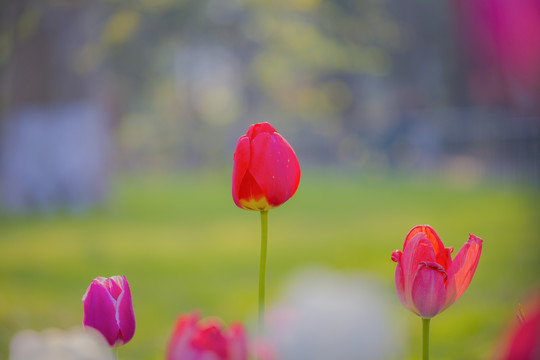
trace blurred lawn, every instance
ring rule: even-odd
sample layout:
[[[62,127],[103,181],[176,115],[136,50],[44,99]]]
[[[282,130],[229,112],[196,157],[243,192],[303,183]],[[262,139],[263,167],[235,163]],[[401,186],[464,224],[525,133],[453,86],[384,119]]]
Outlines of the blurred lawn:
[[[206,316],[217,315],[226,322],[250,319],[256,310],[259,239],[259,217],[257,213],[239,210],[231,200],[229,174],[199,174],[172,178],[125,179],[118,181],[110,203],[97,211],[79,215],[53,215],[42,217],[0,216],[0,359],[7,358],[9,338],[19,329],[67,328],[82,322],[82,296],[93,277],[126,273],[132,290],[138,330],[132,342],[120,349],[120,359],[162,359],[170,331],[178,313],[199,309]],[[534,284],[539,285],[540,221],[539,211],[540,197],[538,190],[515,185],[484,183],[465,188],[434,178],[413,179],[313,171],[304,171],[298,194],[281,208],[270,212],[269,256],[267,293],[270,301],[279,296],[281,286],[291,272],[304,265],[323,264],[339,270],[368,272],[382,281],[395,300],[395,309],[405,320],[411,356],[419,356],[420,320],[400,305],[393,291],[394,264],[390,259],[391,252],[402,245],[404,237],[413,225],[427,223],[433,226],[447,246],[455,247],[454,257],[471,232],[485,239],[482,257],[470,287],[459,301],[431,322],[431,342],[433,359],[485,359],[491,352],[503,328],[512,318],[517,306]]]

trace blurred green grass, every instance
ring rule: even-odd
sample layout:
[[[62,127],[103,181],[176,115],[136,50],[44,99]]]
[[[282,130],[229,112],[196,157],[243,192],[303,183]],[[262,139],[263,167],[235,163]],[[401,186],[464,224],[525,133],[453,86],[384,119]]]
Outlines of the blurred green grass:
[[[107,205],[98,210],[78,215],[18,216],[0,215],[0,358],[7,358],[9,339],[16,331],[29,328],[38,330],[48,327],[68,328],[82,322],[82,296],[93,277],[126,274],[132,290],[137,321],[137,331],[131,343],[120,349],[120,357],[127,359],[162,359],[177,314],[198,309],[206,316],[217,316],[227,322],[252,318],[256,309],[259,238],[259,215],[236,208],[231,200],[229,175],[221,173],[198,173],[180,176],[133,178],[128,177],[118,180]],[[379,279],[394,300],[395,311],[404,318],[411,359],[419,358],[420,320],[400,305],[393,291],[394,264],[390,259],[391,251],[401,247],[405,235],[413,225],[427,223],[434,227],[446,245],[455,247],[454,257],[470,232],[484,238],[484,249],[476,274],[469,288],[459,301],[431,322],[432,357],[438,359],[486,359],[492,352],[506,324],[512,320],[517,305],[534,285],[538,285],[540,272],[539,191],[531,187],[487,182],[465,187],[434,177],[411,178],[395,175],[370,175],[305,169],[297,195],[281,208],[270,212],[269,254],[267,292],[270,303],[279,296],[281,287],[294,269],[318,263],[342,271],[364,271]]]

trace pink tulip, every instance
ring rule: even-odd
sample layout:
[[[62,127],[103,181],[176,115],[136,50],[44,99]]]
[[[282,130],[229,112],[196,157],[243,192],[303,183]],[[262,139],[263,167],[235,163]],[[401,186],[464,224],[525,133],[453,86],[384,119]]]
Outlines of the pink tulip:
[[[525,307],[525,311],[517,316],[519,321],[512,326],[508,328],[504,338],[499,342],[503,345],[498,350],[494,358],[500,360],[536,360],[540,359],[540,294],[537,293],[530,299]]]
[[[402,252],[397,250],[392,253],[392,260],[397,263],[395,275],[395,285],[398,296],[403,305],[413,312],[425,319],[431,318],[452,305],[466,290],[475,272],[480,256],[482,248],[482,239],[470,234],[469,239],[463,246],[453,261],[450,257],[454,248],[446,248],[434,230],[428,225],[414,227],[406,237]]]
[[[207,320],[204,322],[200,322],[200,317],[197,313],[180,315],[178,319],[167,350],[166,359],[169,360],[247,360],[247,343],[244,329],[241,324],[232,324],[229,329],[223,329],[221,324],[216,320]]]
[[[125,276],[113,276],[109,278],[98,277],[92,281],[82,299],[84,308],[84,314],[83,325],[94,328],[101,332],[108,342],[110,346],[120,346],[130,341],[134,335],[135,329],[135,320],[130,289]]]
[[[250,126],[246,135],[240,137],[237,143],[234,157],[232,181],[232,194],[235,204],[239,207],[247,210],[264,211],[280,206],[295,194],[299,184],[301,172],[297,157],[293,149],[284,137],[279,134],[269,123],[258,123]]]

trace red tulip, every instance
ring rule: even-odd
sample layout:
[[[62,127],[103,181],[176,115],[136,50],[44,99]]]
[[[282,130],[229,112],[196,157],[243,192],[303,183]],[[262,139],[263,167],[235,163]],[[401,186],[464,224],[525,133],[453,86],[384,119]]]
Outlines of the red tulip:
[[[235,204],[239,207],[247,210],[264,211],[280,206],[295,194],[299,184],[301,171],[295,152],[288,142],[268,123],[258,123],[250,126],[246,135],[239,138],[235,149],[232,182],[232,194]]]
[[[114,276],[110,278],[98,277],[92,281],[82,299],[84,308],[84,312],[83,325],[92,327],[101,332],[108,342],[110,346],[117,346],[125,344],[131,340],[135,331],[135,320],[130,289],[125,276]]]
[[[444,310],[454,303],[464,292],[470,283],[476,269],[482,249],[482,239],[471,234],[468,241],[463,246],[453,261],[450,257],[454,248],[446,248],[434,230],[428,225],[414,227],[406,237],[402,252],[397,250],[392,253],[392,260],[397,263],[395,275],[395,285],[398,296],[403,305],[410,310],[423,318],[431,318]]]
[[[247,360],[247,343],[244,330],[241,324],[232,324],[229,329],[223,329],[220,323],[215,320],[208,320],[203,323],[200,322],[200,317],[197,313],[180,315],[168,346],[166,360]]]

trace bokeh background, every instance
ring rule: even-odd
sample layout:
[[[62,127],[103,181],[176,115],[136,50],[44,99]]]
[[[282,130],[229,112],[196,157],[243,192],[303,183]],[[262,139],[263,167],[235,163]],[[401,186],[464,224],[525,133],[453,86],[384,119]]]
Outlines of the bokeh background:
[[[420,321],[399,304],[393,289],[394,264],[389,258],[413,225],[429,223],[456,253],[471,232],[485,240],[479,267],[469,289],[457,303],[432,321],[432,355],[439,359],[490,359],[505,329],[529,291],[539,284],[540,219],[540,3],[535,0],[484,0],[412,1],[383,0],[61,0],[53,1],[5,0],[0,3],[0,194],[0,359],[7,358],[10,338],[21,329],[68,328],[82,322],[82,296],[93,277],[126,274],[131,285],[138,327],[134,340],[119,351],[122,359],[162,359],[177,314],[195,309],[229,323],[238,319],[251,328],[255,317],[259,242],[258,215],[235,208],[230,195],[230,178],[235,141],[255,122],[269,121],[296,149],[303,172],[298,192],[287,204],[270,213],[268,296],[270,305],[290,299],[301,278],[317,288],[317,276],[298,276],[313,267],[328,289],[359,300],[343,326],[351,334],[368,334],[366,313],[358,310],[380,302],[388,305],[379,310],[381,331],[391,329],[396,348],[379,358],[419,359]],[[346,306],[337,297],[321,298],[325,306],[314,306],[313,325],[334,334],[324,310]],[[330,286],[334,277],[370,279],[345,286]],[[381,302],[359,295],[376,293]],[[342,289],[357,286],[356,296]],[[363,359],[377,356],[366,349]],[[295,352],[310,342],[303,338]]]

